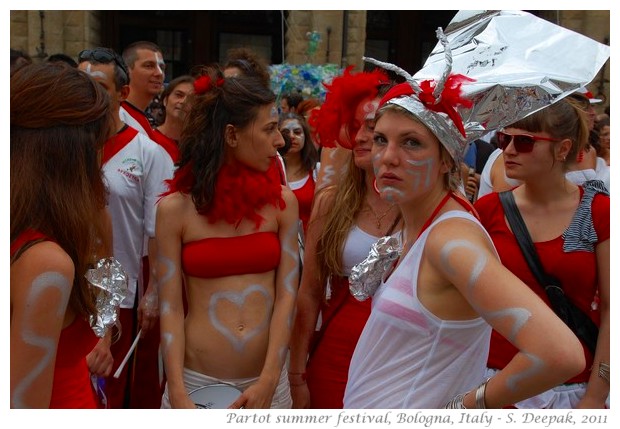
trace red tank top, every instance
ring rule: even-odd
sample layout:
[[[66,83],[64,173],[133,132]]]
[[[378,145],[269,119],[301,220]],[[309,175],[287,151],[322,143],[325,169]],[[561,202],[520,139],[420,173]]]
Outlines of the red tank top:
[[[50,408],[59,409],[74,409],[99,408],[97,398],[90,381],[90,374],[86,361],[86,355],[94,348],[98,339],[86,321],[77,316],[72,323],[61,331],[56,356]],[[37,240],[54,241],[40,232],[32,230],[25,230],[11,244],[11,257],[27,244]]]
[[[306,233],[309,220],[312,208],[316,185],[312,173],[309,173],[307,180],[302,187],[292,190],[297,199],[299,208],[299,218],[302,222],[303,226],[304,234]]]

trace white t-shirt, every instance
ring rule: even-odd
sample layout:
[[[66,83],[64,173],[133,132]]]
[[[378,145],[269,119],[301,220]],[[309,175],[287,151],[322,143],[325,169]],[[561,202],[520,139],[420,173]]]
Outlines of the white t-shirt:
[[[121,308],[132,308],[134,304],[138,281],[141,277],[142,264],[141,263],[142,255],[147,253],[144,247],[144,237],[155,237],[156,204],[162,193],[166,190],[164,180],[172,177],[174,166],[170,157],[164,149],[145,135],[130,127],[126,127],[114,138],[123,138],[130,141],[101,167],[109,190],[108,208],[112,220],[113,234],[113,254],[127,272],[129,293],[121,304]]]
[[[484,381],[491,331],[491,326],[482,318],[456,321],[442,320],[425,308],[417,298],[417,280],[421,257],[429,233],[435,225],[447,219],[458,217],[471,220],[484,230],[478,221],[468,213],[460,211],[450,211],[441,215],[422,234],[387,281],[380,286],[373,298],[371,313],[358,342],[351,361],[344,399],[344,408],[355,409],[416,409],[441,408],[457,395],[469,391]]]

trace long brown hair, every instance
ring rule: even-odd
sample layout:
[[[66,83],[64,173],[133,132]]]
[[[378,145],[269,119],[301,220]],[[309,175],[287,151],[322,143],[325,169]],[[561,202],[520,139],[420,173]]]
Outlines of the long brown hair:
[[[225,159],[225,130],[228,123],[242,129],[255,120],[261,107],[275,102],[275,94],[256,77],[233,77],[224,79],[220,69],[212,66],[204,67],[197,81],[203,76],[208,76],[209,86],[202,92],[194,94],[191,109],[187,117],[180,141],[180,158],[177,173],[191,166],[194,183],[191,189],[192,200],[199,213],[207,213],[212,204],[217,177]]]
[[[356,166],[353,157],[351,155],[346,174],[344,174],[338,184],[329,186],[320,190],[315,198],[320,198],[320,193],[335,193],[334,197],[325,219],[324,227],[318,240],[316,253],[318,272],[318,280],[324,289],[328,279],[332,276],[342,275],[342,260],[344,245],[350,229],[354,224],[356,218],[364,203],[366,192],[365,171]]]
[[[39,231],[60,245],[73,261],[75,269],[75,277],[69,304],[76,313],[85,316],[95,313],[93,295],[83,275],[96,258],[94,251],[105,239],[102,221],[105,206],[106,192],[100,167],[100,152],[111,131],[112,119],[107,92],[86,74],[63,63],[43,63],[25,66],[11,75],[10,86],[11,131],[10,146],[10,204],[11,242],[28,229]]]

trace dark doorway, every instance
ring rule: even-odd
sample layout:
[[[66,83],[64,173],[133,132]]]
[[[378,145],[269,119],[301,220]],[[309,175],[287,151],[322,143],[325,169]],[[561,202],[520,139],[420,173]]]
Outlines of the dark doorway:
[[[120,52],[130,43],[140,40],[147,40],[158,44],[162,49],[167,66],[166,81],[189,72],[194,65],[204,64],[221,61],[225,58],[227,49],[231,47],[244,46],[252,48],[269,63],[280,63],[282,59],[282,44],[281,11],[102,11],[102,43]]]

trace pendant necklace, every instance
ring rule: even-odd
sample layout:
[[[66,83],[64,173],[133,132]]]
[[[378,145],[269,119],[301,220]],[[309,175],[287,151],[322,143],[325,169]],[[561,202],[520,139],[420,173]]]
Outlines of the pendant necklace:
[[[372,206],[368,203],[368,207],[370,212],[371,212],[375,219],[377,229],[381,230],[381,222],[384,217],[389,213],[394,206],[394,204],[389,206],[387,210],[383,213],[381,215],[377,215],[377,213],[373,210]]]

